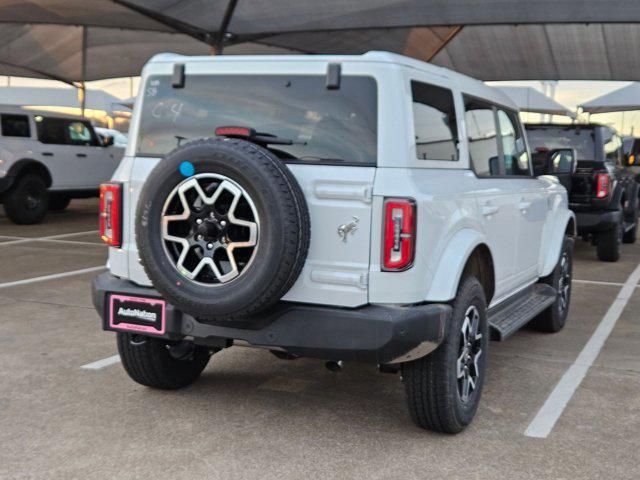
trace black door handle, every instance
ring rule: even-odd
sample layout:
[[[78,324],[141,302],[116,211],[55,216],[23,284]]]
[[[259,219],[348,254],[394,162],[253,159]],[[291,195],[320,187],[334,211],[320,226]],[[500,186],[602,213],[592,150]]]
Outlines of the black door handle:
[[[55,155],[51,152],[43,152],[42,155],[45,156],[52,156]]]
[[[79,157],[87,157],[87,155],[83,153],[77,153],[76,156]]]

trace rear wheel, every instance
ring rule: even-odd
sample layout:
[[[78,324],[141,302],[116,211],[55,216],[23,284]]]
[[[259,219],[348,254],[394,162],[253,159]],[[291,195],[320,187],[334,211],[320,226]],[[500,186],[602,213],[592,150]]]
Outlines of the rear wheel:
[[[596,241],[597,255],[599,260],[609,262],[615,262],[619,260],[620,256],[620,247],[622,243],[624,231],[624,222],[621,214],[621,220],[611,229],[597,235],[597,243]]]
[[[4,209],[9,219],[16,224],[32,224],[39,223],[44,217],[48,209],[48,203],[49,199],[46,184],[43,178],[38,175],[32,174],[26,174],[16,180],[15,184],[5,193],[3,197]]]
[[[197,379],[208,363],[211,355],[208,348],[196,345],[189,341],[169,342],[162,339],[153,338],[127,333],[117,333],[117,340],[118,350],[124,367],[129,376],[136,382],[149,387],[161,389],[178,389],[191,384]]]
[[[559,331],[564,327],[569,310],[571,295],[572,267],[572,260],[574,240],[569,237],[565,237],[560,258],[552,273],[540,281],[554,287],[557,293],[557,297],[555,303],[533,320],[533,324],[535,328],[541,331],[553,333]]]
[[[453,304],[453,311],[448,327],[448,333],[444,341],[434,352],[428,356],[402,364],[402,375],[411,416],[414,423],[422,428],[447,433],[459,433],[472,421],[480,400],[485,374],[487,349],[489,336],[486,312],[486,301],[483,288],[475,277],[463,277]]]

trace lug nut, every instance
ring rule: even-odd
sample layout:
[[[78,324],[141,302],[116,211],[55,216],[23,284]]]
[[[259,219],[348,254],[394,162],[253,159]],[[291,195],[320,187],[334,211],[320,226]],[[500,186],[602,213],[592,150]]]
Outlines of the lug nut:
[[[196,218],[196,222],[199,226],[199,224],[202,224],[203,220],[199,218],[197,220]]]
[[[212,249],[213,248],[213,244],[212,243],[208,243],[207,246],[208,249]]]
[[[197,238],[199,240],[203,240],[203,236],[202,235],[198,235]]]
[[[226,226],[226,221],[222,220],[220,223],[222,227]]]
[[[209,217],[211,218],[215,218],[215,216],[214,212],[210,212]]]

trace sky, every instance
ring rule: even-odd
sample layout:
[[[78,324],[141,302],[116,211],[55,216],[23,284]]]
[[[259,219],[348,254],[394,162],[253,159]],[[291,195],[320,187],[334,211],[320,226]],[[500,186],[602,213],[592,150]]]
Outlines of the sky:
[[[517,82],[489,82],[493,85],[530,86],[544,93],[546,83],[548,89],[550,83],[555,85],[554,99],[565,106],[575,110],[576,106],[587,101],[627,85],[629,82],[564,81],[552,82],[528,81],[519,81]],[[640,111],[620,112],[605,114],[598,114],[589,116],[592,121],[610,125],[625,135],[635,134],[640,136]],[[104,90],[118,98],[125,99],[135,95],[139,86],[139,77],[130,78],[121,78],[96,81],[87,83],[87,88]],[[9,78],[0,76],[0,86],[33,86],[71,88],[66,85],[57,81],[32,79],[13,77]],[[532,114],[524,113],[523,117],[525,121],[537,122],[543,120],[539,114]],[[554,121],[562,120],[564,118],[555,116]],[[586,120],[586,116],[582,116],[581,120]]]

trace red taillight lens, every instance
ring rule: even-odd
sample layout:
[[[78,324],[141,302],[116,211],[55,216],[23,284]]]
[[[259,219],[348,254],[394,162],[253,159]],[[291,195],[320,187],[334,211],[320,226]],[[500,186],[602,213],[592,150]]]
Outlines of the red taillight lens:
[[[102,240],[109,245],[115,247],[120,247],[122,242],[121,234],[122,206],[122,185],[114,183],[109,183],[100,185],[100,235]]]
[[[596,198],[603,198],[607,197],[609,193],[610,177],[608,173],[600,173],[596,175]]]
[[[410,267],[413,263],[415,252],[415,203],[407,199],[393,199],[386,199],[384,203],[385,221],[384,225],[383,270],[388,271],[395,271],[404,270]]]

